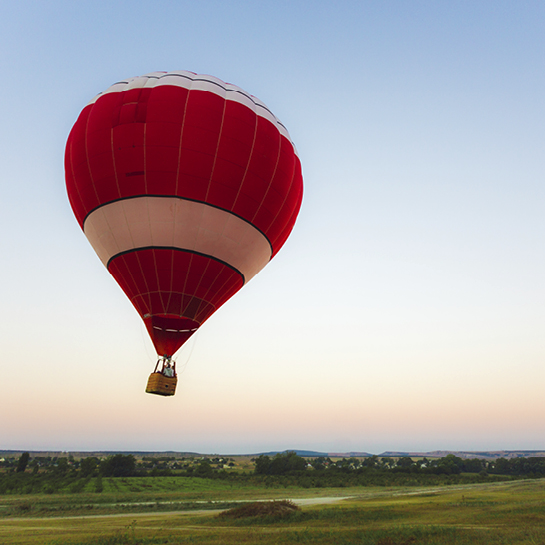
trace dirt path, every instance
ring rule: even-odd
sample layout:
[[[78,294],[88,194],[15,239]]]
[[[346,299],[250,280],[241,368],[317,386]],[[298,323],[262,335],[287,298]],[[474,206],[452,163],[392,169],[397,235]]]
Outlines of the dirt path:
[[[7,517],[0,520],[0,522],[19,521],[61,520],[78,519],[119,518],[129,518],[127,517],[137,518],[151,516],[193,515],[210,514],[217,514],[226,509],[196,509],[172,511],[157,511],[130,513],[99,514],[85,515],[73,515],[54,517]],[[301,506],[328,504],[334,503],[358,496],[347,496],[345,497],[323,497],[296,499],[291,499],[296,505]],[[231,503],[249,503],[253,500],[239,500]],[[257,501],[274,501],[272,500],[254,500]],[[210,503],[204,501],[201,503]]]

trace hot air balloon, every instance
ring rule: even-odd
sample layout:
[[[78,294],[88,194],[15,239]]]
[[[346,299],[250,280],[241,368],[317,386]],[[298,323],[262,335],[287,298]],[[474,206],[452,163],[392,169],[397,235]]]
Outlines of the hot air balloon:
[[[78,222],[100,259],[128,297],[145,324],[158,356],[157,364],[149,379],[146,392],[173,396],[176,386],[175,353],[198,329],[202,324],[275,256],[286,241],[295,223],[302,201],[303,185],[300,161],[287,130],[262,102],[238,87],[211,76],[182,71],[152,73],[118,82],[90,101],[80,114],[68,137],[65,154],[65,175],[69,201]]]

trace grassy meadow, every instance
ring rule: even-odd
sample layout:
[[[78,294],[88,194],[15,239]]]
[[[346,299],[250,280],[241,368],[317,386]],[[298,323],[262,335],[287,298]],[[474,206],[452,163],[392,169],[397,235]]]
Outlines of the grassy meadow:
[[[53,544],[93,545],[142,544],[282,544],[303,543],[341,545],[507,544],[545,545],[545,479],[537,479],[431,487],[361,487],[309,489],[305,488],[273,489],[255,485],[242,486],[211,479],[188,479],[183,488],[169,477],[132,477],[124,479],[103,479],[103,493],[92,493],[93,479],[89,480],[89,489],[77,493],[0,496],[0,541],[1,545],[24,544],[44,545]],[[220,512],[246,501],[282,499],[303,499],[299,509],[284,516],[265,515],[234,518],[219,516]],[[322,503],[329,497],[344,498],[333,503]]]

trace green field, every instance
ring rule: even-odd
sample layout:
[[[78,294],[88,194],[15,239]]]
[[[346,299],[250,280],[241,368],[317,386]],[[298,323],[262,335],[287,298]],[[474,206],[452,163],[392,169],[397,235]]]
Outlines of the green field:
[[[217,480],[187,479],[182,488],[173,477],[133,477],[124,479],[103,479],[104,490],[100,495],[86,490],[76,494],[4,496],[0,498],[0,541],[1,545],[22,544],[77,544],[84,545],[145,544],[279,544],[304,543],[341,545],[508,544],[545,545],[545,480],[541,479],[492,483],[430,487],[364,487],[325,489],[273,489],[251,485],[241,487]],[[218,510],[235,505],[236,500],[273,499],[288,498],[318,501],[325,497],[350,497],[333,503],[308,505],[284,518],[260,517],[233,519],[218,516]]]

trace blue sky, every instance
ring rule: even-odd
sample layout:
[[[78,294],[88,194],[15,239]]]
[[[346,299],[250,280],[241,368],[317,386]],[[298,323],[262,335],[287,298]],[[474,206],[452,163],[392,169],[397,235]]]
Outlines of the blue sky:
[[[22,2],[0,4],[0,61],[4,76],[0,105],[0,203],[3,319],[0,334],[3,379],[0,383],[0,448],[87,450],[184,450],[239,453],[294,448],[379,452],[390,450],[544,448],[545,325],[544,116],[545,4],[535,1],[372,2],[80,1]],[[63,155],[66,138],[81,109],[92,97],[120,79],[159,70],[183,70],[214,75],[259,97],[288,128],[302,160],[305,192],[302,210],[290,240],[269,266],[209,320],[179,356],[180,382],[173,400],[144,394],[145,381],[154,364],[154,352],[136,313],[93,252],[72,215],[64,187]]]

